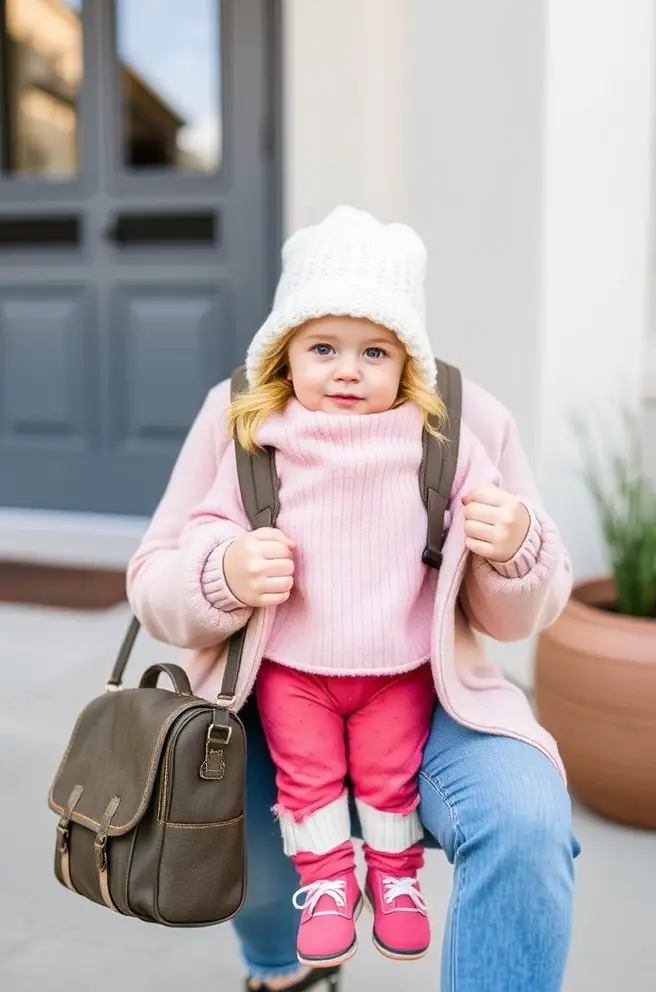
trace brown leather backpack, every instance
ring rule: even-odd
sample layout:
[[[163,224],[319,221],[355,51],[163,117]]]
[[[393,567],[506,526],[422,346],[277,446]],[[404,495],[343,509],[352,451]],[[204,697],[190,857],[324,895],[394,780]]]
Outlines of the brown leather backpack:
[[[224,922],[241,910],[247,892],[244,808],[246,741],[243,723],[232,710],[246,627],[231,638],[221,692],[213,702],[194,696],[185,671],[175,664],[156,664],[145,670],[137,688],[122,688],[122,677],[140,626],[135,617],[131,622],[104,693],[90,702],[80,714],[49,792],[49,806],[59,817],[56,834],[55,875],[69,889],[121,914],[170,926],[203,926]],[[461,382],[458,370],[438,361],[438,387],[449,411],[446,444],[424,432],[424,448],[419,481],[428,516],[428,536],[423,562],[440,568],[444,515],[456,467],[461,411]],[[250,455],[236,445],[237,466],[243,504],[252,528],[275,525],[278,511],[277,480],[273,450],[269,449]],[[237,369],[232,380],[232,395],[245,389],[244,369]],[[170,678],[174,691],[156,686],[161,672]]]

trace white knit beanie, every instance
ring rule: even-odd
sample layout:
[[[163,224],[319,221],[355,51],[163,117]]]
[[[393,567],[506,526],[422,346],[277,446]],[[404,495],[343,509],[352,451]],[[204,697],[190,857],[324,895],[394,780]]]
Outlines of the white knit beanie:
[[[299,230],[285,242],[282,252],[282,272],[275,295],[272,311],[253,339],[247,353],[246,368],[249,384],[254,385],[257,367],[277,340],[288,331],[314,318],[331,315],[343,315],[366,318],[395,332],[411,357],[416,361],[423,380],[430,389],[434,387],[436,378],[435,361],[426,331],[424,289],[426,251],[423,242],[411,227],[397,223],[383,225],[366,212],[341,205],[319,224]]]

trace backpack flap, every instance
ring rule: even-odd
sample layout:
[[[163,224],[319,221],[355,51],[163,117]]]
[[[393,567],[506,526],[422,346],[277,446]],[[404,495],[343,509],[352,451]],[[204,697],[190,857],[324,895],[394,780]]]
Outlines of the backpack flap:
[[[137,825],[150,804],[169,730],[179,715],[187,709],[208,705],[205,701],[156,688],[139,688],[107,693],[91,701],[80,714],[51,787],[48,800],[51,810],[70,821],[98,833],[110,808],[114,806],[104,831],[107,836],[118,836],[128,832]]]

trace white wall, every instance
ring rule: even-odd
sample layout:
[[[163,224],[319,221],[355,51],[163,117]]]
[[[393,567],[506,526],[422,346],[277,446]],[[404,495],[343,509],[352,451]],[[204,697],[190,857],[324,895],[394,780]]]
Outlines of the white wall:
[[[650,478],[656,483],[656,396],[650,396],[645,403],[644,427],[645,445],[645,462],[646,470]]]
[[[653,180],[654,0],[632,0],[620,4],[607,0],[551,0],[549,11],[549,68],[546,144],[545,239],[542,322],[539,466],[541,485],[548,505],[557,517],[579,576],[606,569],[606,561],[593,514],[577,477],[580,454],[572,439],[569,418],[574,410],[585,413],[602,431],[607,422],[613,427],[618,403],[627,402],[640,409],[644,385],[643,364],[651,317]]]
[[[408,176],[402,126],[406,107],[405,68],[408,48],[404,40],[407,19],[405,0],[285,0],[283,12],[284,92],[283,104],[284,147],[284,225],[287,233],[309,223],[315,223],[339,203],[348,203],[369,210],[384,220],[400,219],[405,211],[404,195]]]
[[[531,451],[537,434],[534,376],[537,365],[536,342],[539,312],[545,27],[542,2],[519,0],[459,0],[414,0],[409,4],[411,59],[407,112],[407,140],[412,178],[409,184],[409,218],[427,241],[431,270],[428,286],[430,325],[436,349],[508,404],[518,420],[525,444]]]

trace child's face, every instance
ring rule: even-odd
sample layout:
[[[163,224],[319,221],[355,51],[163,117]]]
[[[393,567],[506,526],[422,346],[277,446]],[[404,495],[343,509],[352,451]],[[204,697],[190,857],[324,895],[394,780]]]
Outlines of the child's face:
[[[341,316],[328,316],[308,321],[294,335],[288,347],[289,366],[295,394],[300,403],[309,410],[333,413],[369,414],[383,412],[391,408],[396,400],[406,357],[405,349],[394,333],[366,319]]]

